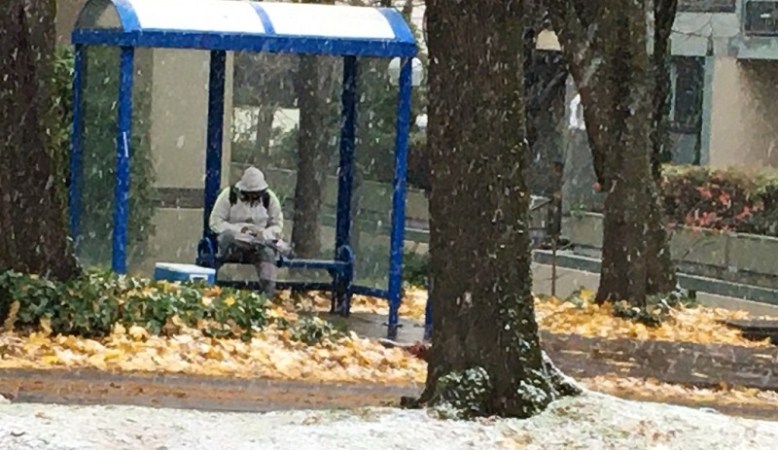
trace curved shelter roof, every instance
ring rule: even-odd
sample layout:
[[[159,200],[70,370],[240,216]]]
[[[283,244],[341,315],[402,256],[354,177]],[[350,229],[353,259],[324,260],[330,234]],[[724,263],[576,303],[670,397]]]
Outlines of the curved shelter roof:
[[[410,28],[400,13],[396,9],[314,4],[258,2],[230,0],[90,0],[82,9],[72,36],[72,43],[79,44],[261,52],[388,57],[404,56],[409,57],[416,55],[416,40]]]

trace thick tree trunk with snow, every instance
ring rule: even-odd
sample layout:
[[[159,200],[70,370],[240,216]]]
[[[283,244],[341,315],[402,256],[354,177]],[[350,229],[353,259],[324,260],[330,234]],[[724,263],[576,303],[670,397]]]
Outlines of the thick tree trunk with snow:
[[[517,0],[484,0],[461,3],[448,0],[429,0],[427,6],[430,67],[429,141],[431,162],[430,245],[432,285],[430,295],[433,312],[433,333],[426,390],[421,399],[426,404],[444,403],[451,400],[452,379],[457,379],[457,374],[486,374],[478,381],[485,390],[478,396],[476,413],[526,417],[539,412],[565,389],[555,379],[556,371],[544,362],[540,347],[531,288],[529,240],[527,228],[529,198],[523,170],[529,162],[529,150],[526,144],[522,80],[522,2]]]
[[[584,106],[584,114],[598,182],[608,195],[605,205],[604,232],[601,278],[597,296],[598,301],[617,301],[627,299],[637,306],[644,305],[648,295],[673,291],[677,283],[669,250],[669,235],[665,227],[664,213],[658,190],[659,173],[657,159],[666,131],[663,120],[667,91],[664,60],[658,55],[651,56],[648,51],[649,33],[647,18],[653,11],[653,3],[645,0],[634,2],[611,0],[588,2],[581,0],[549,0],[549,9]],[[660,16],[654,45],[664,56],[675,11],[675,0],[657,0],[665,3],[657,6]]]
[[[11,269],[22,272],[36,273],[58,279],[65,279],[78,275],[79,269],[69,243],[65,209],[66,205],[64,172],[57,162],[63,160],[53,154],[50,126],[54,108],[51,89],[55,39],[55,0],[4,0],[0,6],[0,107],[0,272]]]

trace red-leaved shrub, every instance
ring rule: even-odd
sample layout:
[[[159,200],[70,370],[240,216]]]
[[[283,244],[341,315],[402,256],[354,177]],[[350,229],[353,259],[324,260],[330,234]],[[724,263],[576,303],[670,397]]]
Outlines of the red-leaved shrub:
[[[670,224],[725,231],[776,236],[778,232],[778,174],[742,169],[714,169],[696,166],[666,166],[663,170],[661,190]]]

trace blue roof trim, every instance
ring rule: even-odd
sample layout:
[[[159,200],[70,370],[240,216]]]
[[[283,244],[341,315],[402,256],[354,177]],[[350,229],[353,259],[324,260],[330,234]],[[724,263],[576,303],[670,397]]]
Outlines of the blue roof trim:
[[[260,18],[262,24],[265,30],[265,33],[270,34],[275,34],[275,30],[273,25],[270,19],[268,14],[261,4],[259,3],[252,2],[252,5]]]
[[[137,16],[136,12],[131,4],[128,0],[110,0],[116,9],[123,27],[125,31],[136,31],[141,29],[139,20]]]
[[[253,35],[241,33],[204,33],[200,31],[178,31],[174,32],[150,30],[125,33],[100,30],[75,30],[72,34],[72,44],[146,47],[259,52],[345,56],[378,57],[385,58],[417,56],[416,42],[399,42],[395,40],[364,39],[360,40],[341,38],[322,38],[303,36]]]
[[[411,29],[400,12],[392,8],[378,8],[379,12],[386,18],[391,27],[396,39],[401,42],[416,44],[416,39]]]

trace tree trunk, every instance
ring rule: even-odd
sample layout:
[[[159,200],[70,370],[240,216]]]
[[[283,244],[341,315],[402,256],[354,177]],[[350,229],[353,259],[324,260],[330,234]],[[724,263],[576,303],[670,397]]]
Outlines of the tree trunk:
[[[321,248],[320,224],[319,220],[328,160],[328,153],[322,144],[322,137],[329,131],[324,126],[325,122],[322,93],[320,86],[320,76],[319,63],[314,55],[302,55],[300,59],[300,65],[298,77],[298,105],[300,112],[300,118],[298,140],[298,152],[297,175],[295,190],[292,241],[296,254],[304,258],[316,258],[320,256]]]
[[[639,118],[640,128],[648,127],[648,134],[642,131],[632,145],[638,145],[648,153],[650,171],[648,176],[642,171],[624,180],[636,190],[643,186],[638,205],[646,205],[636,209],[634,203],[624,207],[625,220],[631,224],[632,235],[624,236],[618,225],[604,232],[603,267],[597,297],[599,301],[630,299],[633,305],[644,306],[647,295],[667,293],[676,288],[676,278],[669,248],[669,237],[658,185],[661,179],[661,164],[668,133],[668,116],[669,68],[667,62],[671,30],[675,15],[677,0],[658,0],[654,6],[655,20],[653,53],[648,56],[642,69],[643,61],[632,67],[634,74],[641,82],[624,79],[620,82],[631,87],[630,91],[643,90],[639,105],[633,105],[630,110],[639,112],[631,116]],[[631,14],[632,20],[631,36],[640,36],[645,29],[645,18],[648,11],[638,5],[632,5],[624,14]],[[646,38],[633,38],[631,55],[635,58],[647,49]],[[636,266],[633,270],[645,275],[645,282],[635,283],[630,273],[622,274],[620,267]],[[610,202],[606,199],[606,215],[618,216],[618,196],[611,194],[615,198]],[[621,164],[634,164],[638,155],[627,155],[631,149],[623,146],[629,143],[623,142],[621,149],[626,153]],[[627,238],[626,247],[620,245],[619,238]],[[608,171],[624,174],[627,168]],[[626,39],[625,33],[612,39]],[[642,151],[639,161],[645,161]],[[609,229],[606,218],[605,230]],[[613,70],[618,72],[627,68]],[[634,131],[627,127],[627,132]]]
[[[78,275],[79,269],[70,247],[65,213],[64,168],[58,166],[52,147],[52,136],[48,133],[54,110],[51,88],[55,39],[55,1],[4,0],[0,9],[0,71],[3,75],[0,93],[0,204],[0,272],[8,270],[40,274],[57,279],[66,279]]]
[[[331,101],[336,66],[331,59],[326,59],[312,55],[301,55],[299,61],[299,69],[295,85],[298,107],[300,112],[298,142],[297,174],[294,198],[292,244],[297,255],[304,258],[318,258],[321,253],[321,240],[320,217],[330,159],[334,151],[329,144],[332,130],[329,124],[337,117]],[[332,0],[308,0],[304,3],[334,4]]]
[[[263,103],[258,109],[255,133],[255,147],[256,151],[255,155],[259,156],[258,161],[266,161],[270,154],[270,145],[273,132],[273,121],[278,105]]]
[[[654,14],[654,41],[652,57],[652,67],[655,85],[653,100],[653,122],[655,126],[651,133],[652,147],[652,173],[658,183],[661,179],[661,164],[671,160],[669,128],[671,90],[670,69],[669,61],[671,55],[670,40],[677,7],[677,0],[654,0],[653,10]]]
[[[648,295],[670,292],[676,287],[676,280],[669,249],[669,235],[665,227],[664,212],[658,189],[659,174],[656,156],[667,129],[655,121],[667,104],[656,96],[666,96],[662,80],[667,66],[658,63],[661,59],[649,56],[647,19],[651,2],[625,2],[617,0],[604,0],[594,3],[577,0],[552,0],[548,6],[583,103],[586,127],[598,182],[606,193],[601,277],[597,297],[598,301],[618,301],[627,299],[637,306],[643,306]],[[655,39],[655,51],[665,52],[675,8],[664,6],[657,21],[666,39]]]
[[[525,133],[522,80],[522,2],[511,0],[484,0],[461,3],[444,0],[432,0],[427,3],[430,66],[429,141],[431,162],[430,245],[432,287],[433,333],[426,388],[420,402],[430,404],[450,401],[450,383],[440,383],[441,378],[475,369],[485,371],[488,387],[478,401],[476,414],[495,414],[525,418],[540,411],[562,391],[553,380],[541,352],[531,290],[529,239],[527,228],[529,199],[523,171],[529,162]]]
[[[652,57],[652,67],[654,79],[653,115],[656,126],[651,136],[652,144],[652,176],[654,180],[650,192],[651,200],[648,218],[648,239],[647,243],[648,265],[648,294],[666,293],[676,288],[677,282],[669,246],[670,235],[667,229],[664,207],[659,186],[661,182],[661,164],[670,161],[670,142],[669,129],[671,88],[669,59],[670,55],[670,40],[677,9],[678,0],[654,0],[654,45]]]

